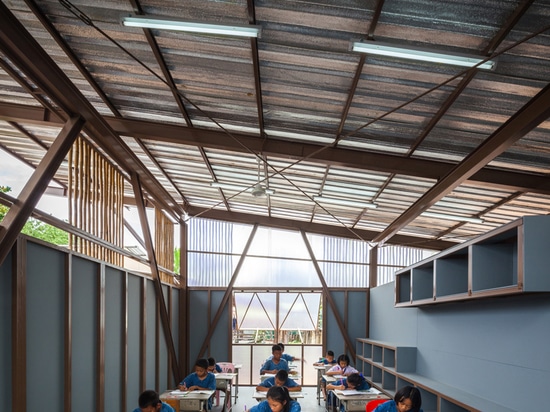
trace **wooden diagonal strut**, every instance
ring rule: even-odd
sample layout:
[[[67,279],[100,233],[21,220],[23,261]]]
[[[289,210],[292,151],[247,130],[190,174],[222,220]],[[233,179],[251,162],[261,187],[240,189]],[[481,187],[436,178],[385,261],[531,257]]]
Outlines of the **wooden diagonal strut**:
[[[180,382],[180,373],[173,339],[171,331],[170,322],[162,288],[159,271],[153,245],[151,234],[148,223],[146,213],[146,209],[139,177],[134,171],[131,175],[131,180],[142,229],[146,246],[154,285],[157,299],[160,309],[160,315],[167,347],[169,352],[172,365],[172,371],[174,382],[176,383]]]
[[[346,345],[351,355],[352,359],[356,358],[355,346],[351,341],[348,335],[344,324],[341,318],[335,303],[331,295],[323,275],[314,254],[310,244],[307,238],[306,232],[302,229],[300,232],[311,258],[320,281],[322,285],[323,291],[332,310],[337,323]]]
[[[16,202],[10,209],[4,218],[0,225],[0,266],[9,252],[25,223],[30,216],[39,200],[64,159],[85,123],[84,117],[77,116],[69,119],[65,124],[61,131],[32,175],[25,185]]]

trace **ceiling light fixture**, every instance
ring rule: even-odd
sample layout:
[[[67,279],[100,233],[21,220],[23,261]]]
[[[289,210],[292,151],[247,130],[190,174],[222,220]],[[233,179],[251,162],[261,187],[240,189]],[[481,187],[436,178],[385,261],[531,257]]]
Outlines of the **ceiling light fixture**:
[[[374,203],[370,202],[352,200],[348,199],[338,198],[334,198],[322,196],[313,196],[313,200],[320,203],[324,203],[337,205],[357,207],[364,208],[369,208],[373,209],[378,207],[378,205]]]
[[[210,184],[211,187],[229,190],[242,191],[252,193],[256,197],[260,197],[256,194],[258,194],[257,184],[252,187],[247,188],[243,185],[233,184],[229,183],[225,183],[213,181]],[[263,193],[267,195],[274,195],[276,190],[269,189],[263,189]]]
[[[139,16],[131,16],[122,18],[122,25],[129,27],[134,27],[154,29],[182,31],[187,32],[219,35],[239,37],[246,37],[255,38],[260,37],[260,26],[256,25],[221,25],[217,24],[183,21],[174,20],[166,18],[155,18]]]
[[[478,69],[493,70],[497,64],[493,60],[483,61],[483,59],[473,57],[435,53],[426,51],[396,47],[382,43],[372,41],[368,42],[352,42],[352,51],[374,55],[384,56],[412,60],[438,63],[468,67],[476,66]]]
[[[440,213],[430,212],[424,212],[420,214],[422,216],[436,218],[447,220],[459,221],[463,222],[476,223],[482,224],[485,222],[484,219],[478,218],[469,217],[457,215],[453,215]]]

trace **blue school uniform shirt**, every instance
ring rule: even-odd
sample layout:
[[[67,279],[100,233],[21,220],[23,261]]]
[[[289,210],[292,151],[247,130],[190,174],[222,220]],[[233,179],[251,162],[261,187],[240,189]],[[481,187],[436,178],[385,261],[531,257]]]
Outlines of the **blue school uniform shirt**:
[[[271,387],[275,386],[275,377],[271,377],[266,379],[257,386],[259,386],[267,388],[271,388]],[[299,385],[292,379],[288,378],[284,384],[283,386],[289,388],[297,387]]]
[[[337,404],[336,400],[336,396],[334,394],[332,390],[331,390],[328,395],[327,405],[335,405]],[[347,389],[349,388],[346,377],[337,381],[333,383],[332,384],[336,386],[342,385]],[[370,388],[370,386],[365,379],[363,382],[354,389],[359,391],[363,390],[366,390]],[[341,404],[340,411],[344,411],[345,410],[343,406]]]
[[[325,365],[335,365],[337,363],[336,359],[334,359],[331,361],[325,358],[321,358],[317,363],[321,363]]]
[[[250,412],[271,412],[271,408],[270,408],[267,400],[264,400],[257,405],[253,407],[248,411]],[[290,407],[289,411],[292,412],[301,412],[301,408],[300,404],[296,401],[291,401],[290,403]]]
[[[294,356],[293,356],[289,354],[283,353],[280,357],[288,362],[290,362],[294,360]],[[267,359],[272,359],[273,357],[273,355],[272,355]]]
[[[204,379],[199,378],[196,373],[192,373],[186,377],[183,381],[180,382],[180,386],[184,384],[188,388],[192,386],[198,386],[202,388],[206,388],[210,390],[216,390],[216,379],[214,374],[209,371]],[[208,406],[211,410],[213,401],[211,396],[208,401]]]
[[[395,401],[394,400],[390,400],[377,406],[377,408],[373,411],[376,412],[397,412],[397,406]],[[421,408],[419,412],[423,412]]]
[[[283,369],[287,371],[288,373],[289,369],[288,362],[285,360],[281,358],[278,364],[274,363],[272,359],[268,359],[260,369],[260,373],[261,375],[263,371],[268,370],[279,370]]]
[[[173,408],[169,405],[165,403],[161,402],[161,407],[160,411],[163,412],[175,412]],[[133,412],[141,412],[141,410],[138,406]]]
[[[363,381],[359,386],[354,389],[360,391],[362,390],[366,390],[370,388],[370,386],[366,380],[363,380]],[[349,386],[348,385],[347,378],[344,378],[332,384],[337,385],[343,385],[347,390]]]

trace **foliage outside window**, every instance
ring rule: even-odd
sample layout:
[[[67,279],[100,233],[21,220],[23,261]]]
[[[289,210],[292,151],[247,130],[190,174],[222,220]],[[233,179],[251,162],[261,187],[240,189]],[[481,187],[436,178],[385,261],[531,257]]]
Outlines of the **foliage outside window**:
[[[66,246],[68,243],[68,233],[60,229],[38,220],[31,217],[25,224],[21,232],[22,233],[32,237],[40,239],[53,244]],[[2,221],[9,210],[8,206],[0,205],[0,221]],[[0,186],[0,192],[7,193],[11,191],[11,188],[7,186]]]

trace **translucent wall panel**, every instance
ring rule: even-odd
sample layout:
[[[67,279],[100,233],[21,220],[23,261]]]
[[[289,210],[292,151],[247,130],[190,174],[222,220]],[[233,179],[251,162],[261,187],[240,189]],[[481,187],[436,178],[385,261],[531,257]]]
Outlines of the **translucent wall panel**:
[[[242,267],[235,282],[235,287],[318,287],[322,287],[312,262],[308,261],[270,258],[246,257]]]

